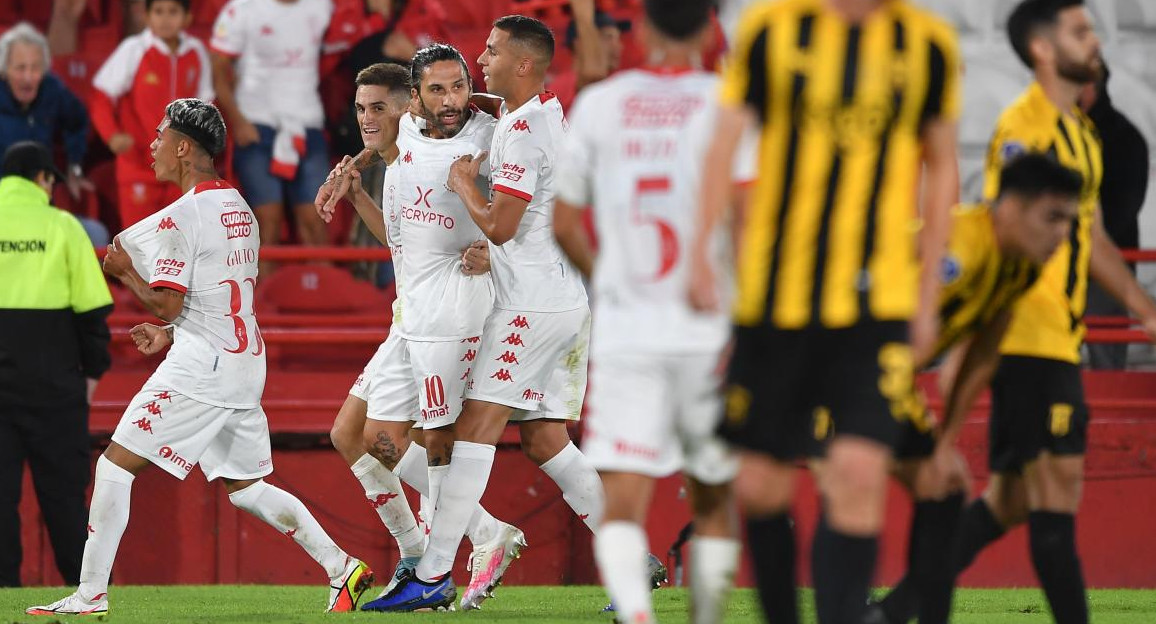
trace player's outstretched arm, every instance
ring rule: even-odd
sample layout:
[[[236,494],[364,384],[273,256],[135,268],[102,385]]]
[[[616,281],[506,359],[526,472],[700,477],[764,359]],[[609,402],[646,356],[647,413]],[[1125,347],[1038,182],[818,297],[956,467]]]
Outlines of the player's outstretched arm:
[[[564,253],[587,280],[591,278],[596,255],[592,248],[585,228],[582,221],[583,208],[568,203],[558,198],[555,204],[553,227],[554,235]]]
[[[1156,342],[1156,303],[1137,281],[1126,265],[1118,248],[1104,229],[1101,210],[1097,208],[1091,234],[1092,244],[1090,263],[1090,274],[1093,279],[1141,321],[1144,330],[1152,342]]]
[[[489,156],[486,151],[476,157],[465,155],[456,160],[451,167],[446,186],[459,196],[475,222],[487,238],[496,245],[501,245],[510,240],[516,235],[519,224],[529,204],[528,200],[500,192],[495,193],[492,202],[487,202],[475,183],[480,171],[480,164]]]
[[[715,187],[704,183],[700,189],[698,214],[696,219],[695,236],[690,249],[690,271],[688,295],[692,308],[703,311],[716,311],[720,305],[719,293],[710,259],[710,242],[714,231],[731,205],[732,184],[725,184]],[[742,136],[747,127],[753,123],[753,112],[744,107],[720,105],[714,135],[703,162],[703,180],[728,180],[732,178],[733,162]]]
[[[143,280],[133,267],[130,257],[119,245],[119,238],[114,238],[113,243],[108,245],[103,265],[104,272],[116,278],[126,286],[149,312],[160,318],[171,322],[178,317],[183,307],[184,294],[175,290],[163,287],[153,288]]]
[[[147,323],[134,326],[130,331],[130,335],[141,354],[150,355],[158,353],[173,343],[173,325],[163,327],[152,324]]]

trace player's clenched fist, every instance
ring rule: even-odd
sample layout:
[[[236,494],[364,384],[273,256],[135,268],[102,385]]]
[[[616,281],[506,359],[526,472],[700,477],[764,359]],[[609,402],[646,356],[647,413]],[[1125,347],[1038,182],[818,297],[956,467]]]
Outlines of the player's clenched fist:
[[[172,337],[169,329],[151,324],[145,323],[133,327],[130,331],[130,335],[139,351],[146,355],[151,355],[161,351],[172,343]]]
[[[335,166],[319,189],[315,198],[314,205],[317,212],[324,222],[329,223],[333,218],[337,204],[350,190],[351,186],[350,164],[353,159],[349,156],[345,156],[342,161]]]
[[[487,241],[482,240],[474,242],[462,252],[462,272],[467,275],[482,275],[490,270],[489,254]]]
[[[119,236],[113,239],[112,243],[106,247],[106,254],[102,266],[105,273],[118,278],[133,269],[132,261],[128,254],[120,247]]]
[[[488,152],[484,151],[477,156],[465,155],[457,159],[451,166],[446,186],[455,193],[461,194],[460,190],[472,186],[479,174],[481,164],[488,157]]]

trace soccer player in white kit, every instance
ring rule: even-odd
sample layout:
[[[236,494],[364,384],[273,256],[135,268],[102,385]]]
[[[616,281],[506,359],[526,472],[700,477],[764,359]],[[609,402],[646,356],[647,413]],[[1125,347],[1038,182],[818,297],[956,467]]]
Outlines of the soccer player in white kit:
[[[260,405],[266,373],[264,346],[253,311],[253,291],[257,276],[259,235],[252,211],[238,192],[217,176],[212,159],[225,147],[225,125],[216,107],[197,99],[181,99],[169,104],[151,148],[157,179],[177,184],[185,193],[177,201],[121,233],[108,248],[103,269],[124,283],[150,312],[172,324],[164,328],[148,324],[135,327],[131,334],[142,353],[155,353],[172,343],[171,351],[127,407],[107,449],[97,461],[80,585],[75,593],[53,604],[28,608],[27,613],[36,615],[99,614],[108,612],[108,582],[117,548],[128,521],[133,478],[152,463],[181,480],[198,464],[208,480],[222,478],[231,502],[290,537],[324,568],[331,584],[327,611],[352,611],[374,576],[367,566],[338,548],[298,498],[262,480],[273,471],[268,424]]]
[[[496,120],[467,106],[471,90],[465,62],[456,48],[436,43],[417,52],[411,62],[410,75],[413,114],[401,115],[396,143],[380,151],[385,159],[395,159],[387,169],[383,193],[383,210],[378,212],[360,186],[360,174],[352,176],[350,189],[355,207],[373,232],[384,234],[393,252],[399,283],[399,300],[391,333],[350,393],[366,396],[368,418],[364,425],[364,439],[370,455],[429,498],[436,507],[440,482],[448,470],[453,446],[453,424],[461,410],[463,395],[475,357],[481,328],[492,306],[493,290],[489,276],[466,266],[472,256],[467,251],[485,239],[458,198],[444,186],[451,164],[463,154],[478,154],[489,147]],[[479,506],[475,506],[468,531],[476,549],[518,552],[526,544],[521,531],[490,516]],[[428,595],[423,607],[449,606],[456,591],[451,587],[447,592]],[[429,449],[410,441],[410,427],[417,420]],[[348,161],[334,171],[343,176]],[[366,610],[376,609],[376,601],[364,605]],[[486,184],[484,175],[475,183]]]
[[[492,204],[474,183],[486,158],[466,155],[452,166],[447,186],[459,196],[490,243],[491,267],[496,293],[495,307],[483,330],[465,406],[455,428],[453,461],[442,485],[429,544],[412,577],[400,583],[382,605],[384,610],[412,610],[426,595],[453,586],[449,573],[471,512],[483,495],[493,463],[496,445],[508,421],[519,421],[523,449],[559,486],[566,501],[589,526],[597,526],[602,513],[602,488],[597,473],[569,438],[565,424],[578,418],[585,390],[589,311],[582,283],[553,240],[551,227],[556,169],[555,154],[565,132],[562,109],[554,95],[544,91],[544,77],[554,53],[553,35],[543,23],[521,15],[497,19],[480,60],[490,92],[505,99],[490,152]],[[513,553],[496,550],[470,564],[486,570],[473,578],[461,602],[462,609],[476,608],[492,590]]]
[[[571,127],[560,160],[554,228],[558,241],[575,266],[593,282],[592,379],[583,449],[602,477],[606,495],[604,522],[595,532],[595,554],[600,574],[622,621],[638,624],[654,622],[646,560],[648,540],[644,528],[656,480],[681,469],[686,476],[695,529],[691,547],[692,623],[722,622],[724,600],[736,570],[740,548],[730,486],[738,465],[714,431],[722,414],[721,363],[731,324],[723,311],[703,315],[691,309],[687,300],[689,249],[694,236],[703,159],[714,126],[716,75],[698,69],[710,27],[711,3],[707,0],[647,0],[639,31],[650,61],[644,68],[622,72],[581,92],[571,113]],[[586,205],[592,204],[599,250],[593,253],[581,215]],[[750,152],[737,163],[736,183],[754,178]],[[727,248],[717,240],[720,255]]]

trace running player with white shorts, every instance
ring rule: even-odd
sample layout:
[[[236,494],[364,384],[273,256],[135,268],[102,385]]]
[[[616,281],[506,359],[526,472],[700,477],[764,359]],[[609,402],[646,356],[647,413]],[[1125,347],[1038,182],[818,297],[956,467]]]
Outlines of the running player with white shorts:
[[[584,89],[571,112],[571,128],[560,157],[554,228],[560,247],[591,282],[594,301],[592,347],[594,362],[583,450],[602,478],[607,497],[603,524],[595,530],[595,555],[601,577],[623,622],[655,622],[645,564],[648,540],[644,528],[656,480],[681,469],[687,478],[695,535],[691,543],[692,623],[719,623],[740,552],[730,486],[738,465],[714,431],[722,414],[721,378],[723,350],[729,336],[729,319],[723,311],[701,314],[691,309],[687,299],[690,244],[694,237],[703,158],[709,145],[717,110],[711,95],[718,88],[715,74],[690,68],[699,64],[710,26],[711,3],[707,0],[647,0],[639,31],[652,64],[622,73]],[[599,251],[593,251],[581,216],[587,204],[593,206]],[[737,159],[736,182],[750,181],[755,173],[749,149]],[[715,251],[720,254],[727,248],[720,239]]]
[[[560,486],[564,499],[590,527],[598,526],[602,510],[602,486],[595,470],[569,439],[566,424],[578,418],[585,393],[589,311],[582,282],[554,242],[551,228],[556,168],[555,155],[565,133],[564,114],[556,98],[544,90],[544,77],[554,53],[553,35],[543,23],[520,15],[497,19],[480,60],[490,93],[505,98],[490,152],[492,204],[474,182],[486,159],[482,155],[462,157],[452,166],[447,186],[459,196],[490,243],[491,268],[496,292],[495,308],[486,321],[466,396],[467,402],[456,425],[453,461],[442,485],[430,541],[414,575],[403,581],[382,602],[383,610],[408,611],[425,606],[427,595],[454,590],[449,573],[471,512],[483,495],[494,460],[495,448],[508,421],[519,421],[523,451]],[[470,558],[475,574],[460,603],[463,609],[477,608],[500,579],[500,575],[515,554],[503,549]]]
[[[387,169],[383,191],[383,215],[360,186],[360,173],[350,179],[355,207],[374,232],[382,231],[391,247],[401,288],[391,333],[350,393],[365,397],[364,443],[370,455],[437,505],[439,485],[449,467],[453,445],[453,425],[459,415],[483,323],[492,306],[493,286],[489,276],[464,265],[473,256],[461,252],[484,239],[457,197],[444,186],[451,164],[460,156],[480,153],[490,146],[495,119],[468,106],[470,88],[468,72],[459,51],[448,45],[435,44],[418,51],[411,64],[412,114],[401,115],[396,144],[383,155],[396,158]],[[477,547],[521,549],[525,539],[517,528],[499,522],[475,504],[468,533]],[[431,594],[431,607],[449,607],[456,593]],[[425,447],[411,442],[410,432],[415,420],[424,433]],[[487,176],[479,176],[474,184],[485,185]],[[337,176],[356,166],[335,169]],[[377,600],[363,607],[375,611]]]
[[[208,480],[223,478],[231,502],[290,537],[324,568],[331,582],[327,611],[352,611],[374,576],[367,566],[338,548],[298,498],[262,480],[273,471],[268,424],[260,405],[266,374],[264,345],[253,311],[253,290],[257,277],[259,234],[253,212],[239,193],[217,176],[212,159],[225,147],[225,125],[216,107],[193,98],[170,103],[151,148],[157,180],[177,183],[185,193],[177,201],[121,233],[108,248],[103,270],[123,282],[150,312],[172,324],[164,328],[146,324],[135,327],[131,334],[142,353],[157,353],[172,343],[171,351],[128,406],[105,453],[98,459],[80,582],[77,592],[53,604],[27,609],[33,615],[107,614],[109,574],[129,515],[130,493],[135,476],[152,463],[181,480],[198,464]]]

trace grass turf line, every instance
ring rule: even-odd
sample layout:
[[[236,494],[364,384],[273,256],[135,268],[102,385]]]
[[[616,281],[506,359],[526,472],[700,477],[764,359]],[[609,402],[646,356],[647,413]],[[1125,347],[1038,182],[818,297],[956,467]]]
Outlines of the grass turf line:
[[[233,586],[136,586],[114,587],[109,620],[112,624],[203,624],[248,623],[296,624],[358,622],[531,622],[538,624],[612,623],[610,615],[598,613],[606,601],[603,589],[595,587],[505,587],[498,589],[497,598],[486,602],[481,612],[453,613],[387,614],[374,613],[320,614],[327,594],[325,588],[309,586]],[[1043,594],[1034,589],[961,589],[956,594],[954,622],[958,624],[1040,624],[1052,622]],[[1091,590],[1089,599],[1096,624],[1148,624],[1156,621],[1156,590]],[[70,589],[54,588],[0,589],[0,624],[52,624],[57,618],[26,616],[22,610],[29,605],[49,603],[66,595]],[[686,622],[688,594],[684,589],[665,588],[654,593],[658,621],[671,624]],[[753,591],[738,590],[732,594],[725,622],[739,624],[754,624],[761,621]],[[809,592],[804,592],[802,599],[805,622],[815,622]],[[63,622],[91,622],[94,618],[64,618]],[[369,590],[368,599],[375,598],[379,590]]]

